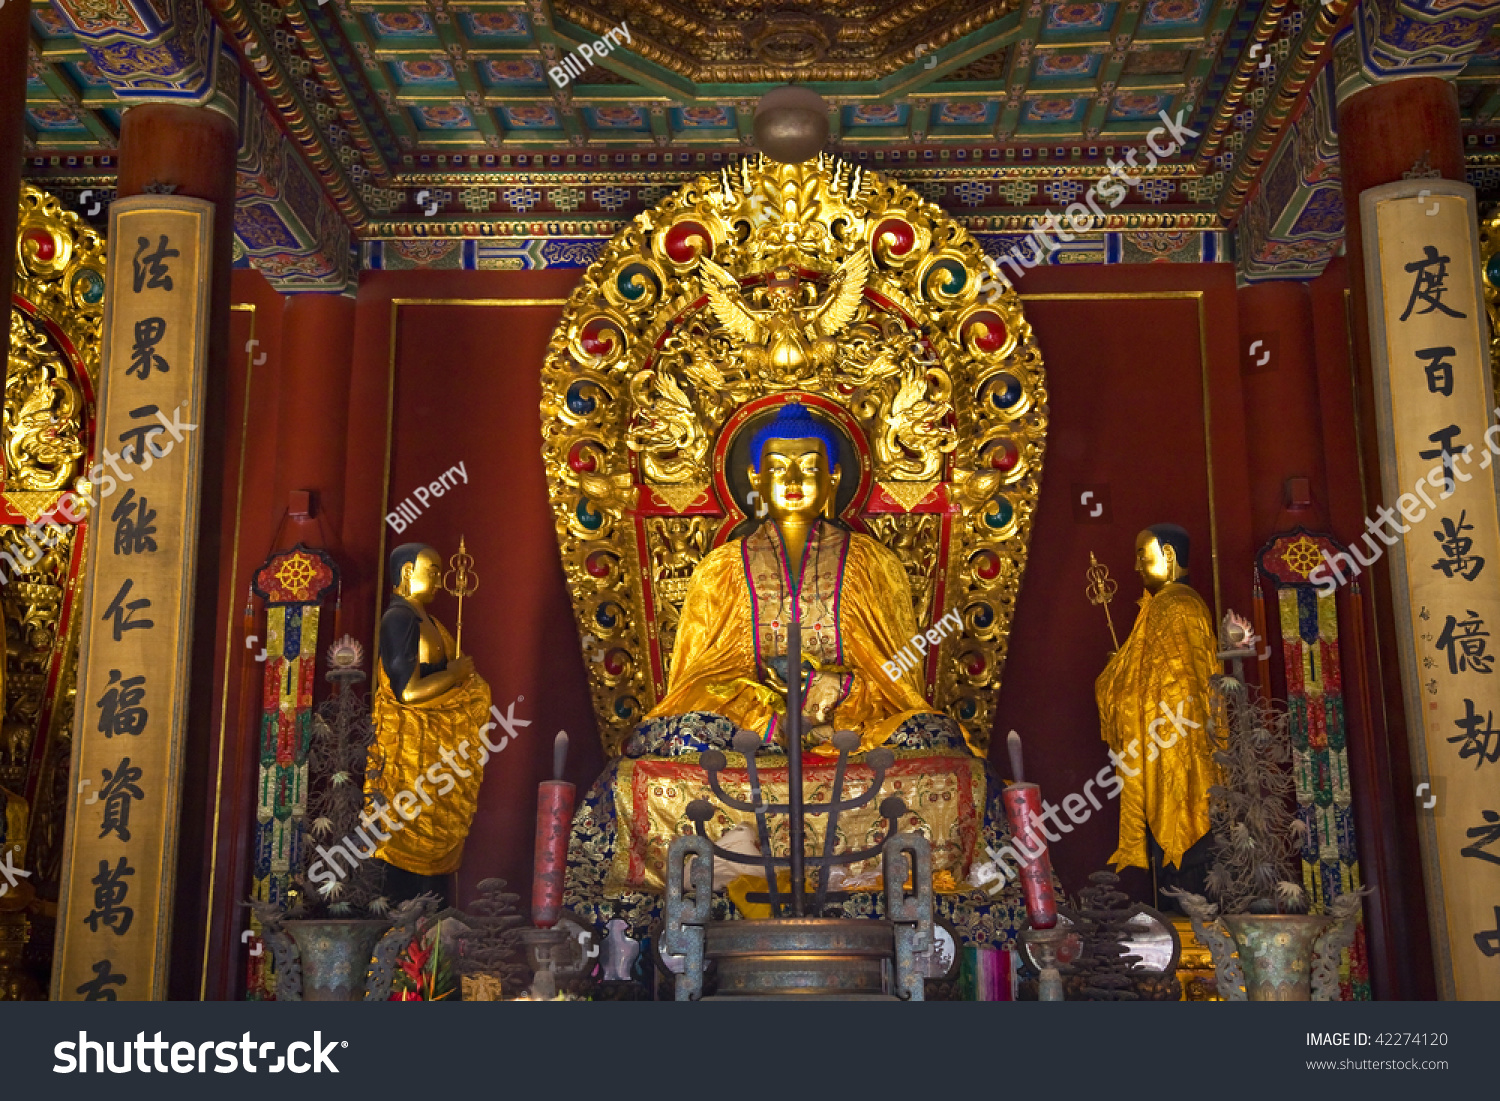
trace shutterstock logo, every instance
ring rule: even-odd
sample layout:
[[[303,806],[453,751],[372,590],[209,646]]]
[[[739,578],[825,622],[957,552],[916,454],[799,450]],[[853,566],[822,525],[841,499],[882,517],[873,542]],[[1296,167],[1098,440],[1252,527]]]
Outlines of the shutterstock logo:
[[[256,1042],[247,1030],[238,1041],[211,1042],[165,1041],[159,1031],[148,1041],[142,1031],[132,1040],[118,1041],[120,1060],[116,1062],[116,1041],[91,1041],[86,1031],[79,1031],[77,1041],[62,1041],[54,1046],[54,1074],[89,1073],[208,1073],[213,1058],[213,1073],[228,1074],[242,1070],[246,1072],[340,1073],[331,1056],[335,1049],[348,1047],[348,1041],[322,1041],[320,1031],[314,1031],[312,1042],[294,1041],[270,1062],[277,1046],[275,1041]]]

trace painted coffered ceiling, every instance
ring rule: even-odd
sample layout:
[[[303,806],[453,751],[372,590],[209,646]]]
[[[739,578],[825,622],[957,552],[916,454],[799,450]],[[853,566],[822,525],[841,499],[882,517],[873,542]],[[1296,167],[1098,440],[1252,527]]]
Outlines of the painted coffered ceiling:
[[[1238,217],[1333,50],[1335,30],[1348,34],[1350,0],[1116,0],[1054,4],[1021,0],[845,0],[787,3],[752,0],[203,0],[246,79],[246,92],[266,103],[341,216],[362,237],[511,232],[602,234],[679,181],[730,162],[750,147],[755,99],[768,88],[791,79],[812,86],[830,102],[831,150],[917,182],[976,229],[1005,229],[1072,197],[1073,183],[1098,176],[1106,159],[1139,148],[1165,111],[1198,132],[1173,157],[1145,174],[1114,217],[1119,225],[1222,230]],[[137,0],[33,0],[26,136],[35,174],[109,175],[123,106],[78,20],[123,21]],[[1472,150],[1484,161],[1500,114],[1500,39],[1491,36],[1457,77]],[[1419,6],[1421,0],[1365,0],[1368,4]],[[182,0],[149,0],[159,14]]]

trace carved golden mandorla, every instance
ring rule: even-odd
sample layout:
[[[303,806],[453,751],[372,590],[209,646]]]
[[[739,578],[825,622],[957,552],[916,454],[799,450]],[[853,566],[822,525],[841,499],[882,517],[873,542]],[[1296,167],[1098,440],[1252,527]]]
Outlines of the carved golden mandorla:
[[[20,509],[33,520],[76,475],[84,450],[80,437],[81,394],[78,386],[68,378],[68,365],[44,330],[19,310],[12,311],[8,373],[6,377],[3,416],[7,495],[13,498],[21,491],[40,500]]]
[[[637,217],[615,237],[579,283],[551,340],[543,378],[543,449],[562,556],[581,631],[603,645],[603,657],[587,663],[605,746],[612,753],[662,692],[686,577],[747,506],[719,499],[716,463],[725,424],[746,402],[795,391],[836,401],[857,422],[869,446],[869,472],[887,506],[855,518],[907,564],[922,625],[956,607],[966,624],[961,638],[946,641],[930,696],[985,743],[1038,492],[1047,423],[1047,397],[1041,357],[1013,289],[988,302],[980,292],[985,255],[964,229],[904,185],[831,157],[789,166],[755,156],[687,185]]]
[[[69,784],[69,751],[75,695],[79,619],[63,613],[83,566],[80,529],[64,521],[50,546],[31,535],[15,513],[30,520],[52,509],[61,491],[80,476],[94,410],[86,398],[99,371],[105,256],[104,240],[50,195],[23,184],[20,202],[14,285],[0,449],[4,456],[3,487],[12,518],[0,525],[0,599],[7,641],[3,678],[3,723],[0,727],[0,787],[35,793],[22,837],[25,849],[19,862],[33,871],[30,883],[43,901],[26,913],[19,928],[39,930],[38,941],[51,941],[50,920],[40,910],[57,898]],[[10,958],[0,951],[0,989],[21,990]]]
[[[105,262],[104,242],[96,232],[52,196],[31,186],[23,186],[20,205],[14,294],[34,307],[37,315],[12,311],[4,402],[4,490],[13,507],[32,519],[51,507],[59,493],[79,477],[84,453],[82,438],[83,400],[80,382],[74,373],[79,365],[93,381],[99,373]],[[41,319],[50,322],[75,351],[78,366]]]

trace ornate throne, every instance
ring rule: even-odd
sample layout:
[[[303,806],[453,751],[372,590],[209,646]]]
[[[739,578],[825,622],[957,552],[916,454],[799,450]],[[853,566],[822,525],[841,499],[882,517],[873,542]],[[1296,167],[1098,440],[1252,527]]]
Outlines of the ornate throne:
[[[750,157],[712,177],[701,177],[635,219],[610,242],[575,290],[551,342],[543,375],[542,432],[556,527],[606,753],[617,757],[639,721],[665,692],[679,614],[694,568],[710,550],[744,531],[762,511],[746,477],[750,436],[789,398],[799,400],[838,430],[843,478],[836,511],[844,525],[875,537],[899,557],[908,574],[919,630],[956,611],[963,625],[924,657],[928,703],[961,724],[971,749],[984,758],[1039,487],[1048,412],[1043,365],[1018,295],[981,279],[985,257],[976,241],[940,209],[903,185],[837,159],[821,158],[794,166]],[[574,908],[645,923],[656,913],[660,862],[670,836],[693,831],[682,808],[708,789],[683,772],[660,778],[628,830],[656,834],[629,856],[591,850],[595,826],[618,809],[601,781],[575,819],[568,897]],[[968,862],[980,853],[983,770],[978,764],[981,807],[963,799],[965,780],[950,778],[924,794],[934,803],[959,799],[944,827],[962,840],[939,879],[939,910],[973,942],[1005,943],[1025,916],[1018,899],[993,900],[963,882]],[[918,807],[912,825],[930,834],[937,824],[920,819],[924,792],[914,780],[903,794]]]

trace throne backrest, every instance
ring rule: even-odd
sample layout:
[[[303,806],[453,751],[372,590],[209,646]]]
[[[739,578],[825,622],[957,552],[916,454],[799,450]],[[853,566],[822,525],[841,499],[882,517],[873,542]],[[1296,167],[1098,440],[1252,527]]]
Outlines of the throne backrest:
[[[966,726],[977,746],[986,743],[1039,488],[1047,418],[1043,364],[1015,291],[981,277],[986,265],[978,244],[943,212],[901,184],[832,158],[792,166],[755,157],[688,185],[633,221],[612,240],[576,289],[551,342],[543,376],[542,433],[557,531],[606,750],[612,753],[665,690],[677,620],[692,572],[704,555],[762,509],[743,473],[750,430],[792,396],[809,405],[848,438],[838,513],[846,523],[881,540],[907,567],[919,628],[957,609],[964,627],[927,658],[928,699]]]

